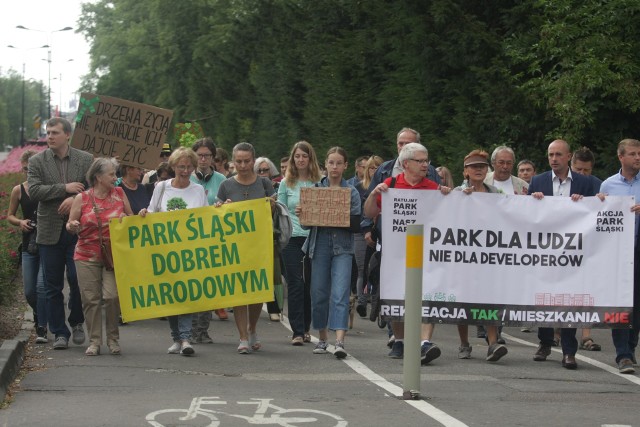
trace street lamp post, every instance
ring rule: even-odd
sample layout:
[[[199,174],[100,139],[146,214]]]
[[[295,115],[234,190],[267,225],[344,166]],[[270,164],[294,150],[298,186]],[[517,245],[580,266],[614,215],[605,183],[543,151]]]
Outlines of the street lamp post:
[[[53,33],[67,31],[74,29],[71,27],[65,27],[61,29],[52,31],[45,31],[29,28],[19,25],[15,28],[32,31],[47,33],[48,37],[48,45],[46,45],[48,48],[47,63],[48,61],[48,102],[47,119],[51,117],[51,61],[51,45],[50,40]]]
[[[21,96],[22,100],[21,110],[20,135],[20,140],[19,142],[20,146],[24,145],[24,140],[25,142],[24,136],[25,124],[24,120],[25,112],[25,102],[26,80],[25,82],[26,65],[23,61],[22,74],[22,92]],[[49,48],[48,44],[38,47],[29,49]],[[17,49],[21,49],[9,44],[7,48]]]
[[[22,97],[21,114],[21,118],[20,141],[20,147],[24,146],[25,138],[24,140],[25,122],[24,118],[25,114],[25,93],[26,87],[25,76],[26,66],[23,62],[22,79]]]

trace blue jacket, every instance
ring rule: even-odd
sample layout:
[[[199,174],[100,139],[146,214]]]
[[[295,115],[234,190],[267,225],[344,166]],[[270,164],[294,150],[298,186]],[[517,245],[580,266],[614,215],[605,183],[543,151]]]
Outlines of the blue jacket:
[[[354,254],[354,241],[353,232],[348,228],[334,227],[319,227],[313,226],[311,229],[302,249],[312,260],[314,252],[317,235],[320,228],[332,233],[333,251],[333,255],[350,254]],[[356,216],[359,220],[361,213],[361,200],[358,191],[352,186],[348,184],[346,180],[342,179],[340,187],[351,188],[351,204],[350,217]],[[316,185],[319,187],[329,187],[328,179],[325,177]]]
[[[587,177],[578,173],[572,172],[571,175],[572,178],[570,190],[570,195],[577,194],[587,197],[593,196],[597,193],[591,180]],[[532,178],[528,191],[530,195],[536,192],[541,192],[546,196],[553,196],[553,192],[552,175],[551,171],[547,171]]]

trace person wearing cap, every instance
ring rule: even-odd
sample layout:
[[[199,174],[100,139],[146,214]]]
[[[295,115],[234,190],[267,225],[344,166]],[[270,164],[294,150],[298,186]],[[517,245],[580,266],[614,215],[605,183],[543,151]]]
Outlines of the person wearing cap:
[[[491,165],[495,171],[486,173],[485,182],[501,190],[506,194],[527,195],[529,183],[511,174],[515,161],[515,153],[510,147],[504,146],[499,146],[492,151],[491,160]]]
[[[464,181],[462,185],[453,189],[468,194],[479,192],[488,193],[502,193],[503,191],[493,186],[486,183],[486,177],[489,168],[488,153],[482,150],[477,149],[472,151],[464,158],[463,168]],[[497,361],[509,352],[504,344],[499,342],[499,335],[498,326],[492,325],[488,325],[483,328],[486,330],[486,338],[489,345],[486,360],[492,362]],[[458,325],[458,331],[461,342],[458,357],[461,359],[470,359],[472,348],[469,343],[468,336],[468,324]]]
[[[168,163],[168,160],[173,151],[169,143],[164,143],[162,150],[160,154],[160,164],[164,164]],[[157,170],[154,169],[147,172],[144,176],[141,183],[146,184],[150,183],[154,184],[158,181]]]
[[[382,182],[373,187],[364,204],[364,212],[366,217],[372,219],[377,217],[381,212],[381,195],[390,188],[422,190],[440,190],[443,194],[447,194],[452,190],[448,187],[442,186],[426,177],[430,167],[428,151],[422,144],[414,143],[405,143],[399,153],[398,162],[403,172],[394,177],[388,177]],[[441,352],[440,348],[430,341],[434,330],[434,324],[423,323],[421,330],[421,364],[425,365],[440,356]],[[404,353],[404,322],[393,321],[391,324],[395,338],[389,357],[402,360]]]

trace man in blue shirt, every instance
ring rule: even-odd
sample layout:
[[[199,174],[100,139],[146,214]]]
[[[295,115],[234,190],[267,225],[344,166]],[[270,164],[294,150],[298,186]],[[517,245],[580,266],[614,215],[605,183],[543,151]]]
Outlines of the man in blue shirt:
[[[600,192],[607,195],[626,196],[631,195],[635,197],[636,204],[631,209],[636,215],[635,219],[634,240],[635,244],[634,257],[634,287],[632,329],[612,329],[613,342],[616,349],[616,361],[620,374],[631,374],[635,372],[634,365],[636,363],[635,352],[638,342],[640,327],[640,251],[638,243],[638,232],[640,220],[640,181],[640,141],[633,139],[624,139],[619,143],[617,152],[621,165],[620,171],[607,179],[601,185]]]

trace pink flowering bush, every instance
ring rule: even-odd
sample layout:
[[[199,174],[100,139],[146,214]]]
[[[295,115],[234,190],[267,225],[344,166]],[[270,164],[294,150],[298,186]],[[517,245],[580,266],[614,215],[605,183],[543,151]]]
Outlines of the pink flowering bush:
[[[16,286],[20,286],[19,282],[15,280],[18,276],[19,271],[18,269],[21,255],[18,249],[22,239],[22,235],[17,228],[9,224],[7,220],[8,210],[11,192],[14,186],[25,180],[24,176],[21,172],[20,157],[24,151],[30,149],[34,151],[42,151],[46,146],[27,146],[13,149],[6,160],[0,163],[0,305],[7,304],[10,300],[11,296],[14,295]]]
[[[28,150],[38,152],[42,151],[48,147],[46,145],[42,146],[38,145],[27,145],[24,147],[17,147],[12,150],[4,161],[0,162],[0,176],[9,173],[17,173],[21,172],[21,167],[20,158],[23,153]],[[11,190],[9,189],[9,195]]]

